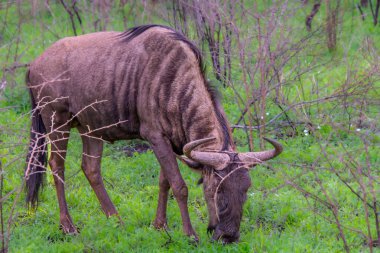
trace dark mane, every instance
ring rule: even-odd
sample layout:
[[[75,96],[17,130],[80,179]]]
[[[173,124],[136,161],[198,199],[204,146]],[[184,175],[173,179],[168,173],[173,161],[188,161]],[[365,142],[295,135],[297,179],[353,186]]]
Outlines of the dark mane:
[[[204,65],[203,62],[202,54],[195,44],[185,37],[184,35],[177,31],[167,26],[161,25],[150,24],[148,25],[144,25],[131,28],[121,34],[120,37],[123,41],[124,42],[128,43],[129,42],[143,33],[151,28],[158,27],[164,28],[171,31],[170,35],[174,39],[182,42],[186,44],[187,44],[194,54],[198,62],[203,75],[204,75],[206,70]]]
[[[216,114],[218,120],[221,126],[223,131],[224,139],[222,150],[223,151],[228,149],[228,145],[234,146],[230,130],[230,128],[228,125],[228,123],[222,108],[220,100],[221,100],[221,95],[216,85],[214,85],[208,81],[205,81],[205,83],[207,90],[211,97]]]
[[[162,25],[148,24],[150,25],[144,25],[131,28],[121,34],[120,37],[123,41],[124,42],[128,43],[129,42],[138,36],[143,33],[147,30],[154,27],[159,27],[168,29],[174,31],[169,27]]]
[[[222,150],[227,150],[229,145],[233,146],[233,143],[231,135],[228,124],[220,104],[220,94],[217,89],[215,85],[211,85],[206,79],[205,76],[206,68],[203,62],[202,54],[198,47],[181,33],[167,26],[161,25],[149,24],[131,28],[124,32],[119,36],[125,44],[129,42],[151,28],[158,27],[164,28],[170,31],[170,36],[174,39],[182,42],[186,44],[191,50],[194,54],[199,64],[200,69],[203,77],[206,88],[212,100],[218,121],[222,128],[224,136],[224,141],[223,145]]]

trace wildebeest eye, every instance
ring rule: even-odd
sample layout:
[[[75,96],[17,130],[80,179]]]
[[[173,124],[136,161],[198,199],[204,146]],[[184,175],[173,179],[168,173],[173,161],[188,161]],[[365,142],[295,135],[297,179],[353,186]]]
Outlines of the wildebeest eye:
[[[228,207],[228,205],[226,201],[222,200],[220,202],[219,200],[218,210],[220,214],[225,213],[223,212],[227,211]]]
[[[221,206],[218,208],[219,214],[223,214],[224,213],[228,210],[228,206],[226,205],[222,205],[224,206]]]

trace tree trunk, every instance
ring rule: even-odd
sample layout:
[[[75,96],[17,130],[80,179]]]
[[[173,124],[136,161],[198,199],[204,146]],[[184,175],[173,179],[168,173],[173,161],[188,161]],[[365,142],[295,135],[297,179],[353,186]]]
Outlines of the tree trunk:
[[[333,5],[330,0],[326,0],[326,19],[327,17],[326,24],[327,42],[327,46],[330,51],[334,51],[336,49],[337,37],[338,17],[339,14],[340,0],[337,0],[335,8],[334,9]]]
[[[378,18],[380,5],[380,0],[377,0],[376,2],[375,11],[371,0],[370,2],[369,0],[372,15],[373,17],[373,22],[375,26],[376,26],[378,22]]]

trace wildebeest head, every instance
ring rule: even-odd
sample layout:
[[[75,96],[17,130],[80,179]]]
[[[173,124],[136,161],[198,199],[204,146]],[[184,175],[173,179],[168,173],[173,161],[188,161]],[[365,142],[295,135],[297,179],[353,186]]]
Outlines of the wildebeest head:
[[[252,183],[249,174],[249,168],[273,158],[282,152],[282,145],[272,139],[265,139],[269,142],[276,148],[268,151],[256,152],[238,153],[229,151],[211,152],[195,151],[194,149],[199,146],[216,139],[212,137],[191,142],[184,146],[185,162],[191,167],[201,170],[205,198],[207,203],[209,214],[209,219],[208,232],[213,233],[212,240],[222,240],[223,243],[230,243],[238,241],[240,236],[240,223],[242,218],[243,206],[247,197],[247,192]]]

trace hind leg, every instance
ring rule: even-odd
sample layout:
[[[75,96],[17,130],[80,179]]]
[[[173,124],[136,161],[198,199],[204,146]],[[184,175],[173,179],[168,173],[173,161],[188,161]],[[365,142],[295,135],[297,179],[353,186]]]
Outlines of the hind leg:
[[[85,135],[85,130],[78,126],[78,129],[81,134],[83,144],[82,163],[82,169],[84,173],[96,195],[101,205],[103,211],[107,217],[114,215],[118,216],[118,213],[107,193],[104,186],[103,180],[101,174],[101,159],[103,148],[103,141],[98,139],[89,137]],[[121,221],[119,216],[119,220]]]
[[[51,144],[51,153],[49,161],[50,166],[53,174],[57,195],[60,211],[60,225],[62,229],[65,234],[77,234],[78,232],[72,221],[72,219],[69,213],[67,205],[65,196],[64,181],[64,172],[65,168],[64,165],[66,154],[69,135],[70,127],[65,125],[61,125],[61,127],[56,127],[57,131],[52,132],[49,136]]]

